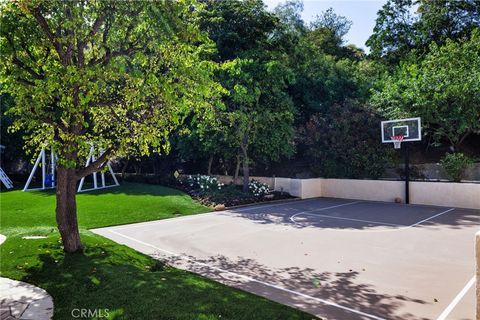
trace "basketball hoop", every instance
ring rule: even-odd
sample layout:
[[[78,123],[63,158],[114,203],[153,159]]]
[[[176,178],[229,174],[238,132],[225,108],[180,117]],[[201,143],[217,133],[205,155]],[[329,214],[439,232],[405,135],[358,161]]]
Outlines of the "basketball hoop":
[[[392,141],[393,139],[394,147],[395,149],[399,149],[401,148],[401,144],[404,138],[404,136],[402,135],[399,135],[395,136],[391,136]]]

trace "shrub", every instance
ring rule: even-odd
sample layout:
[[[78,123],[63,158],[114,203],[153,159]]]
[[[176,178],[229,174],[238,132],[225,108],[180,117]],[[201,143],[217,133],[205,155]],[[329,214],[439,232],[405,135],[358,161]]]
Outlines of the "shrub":
[[[379,142],[379,133],[378,128],[381,118],[361,105],[351,102],[344,103],[332,106],[327,112],[312,115],[307,123],[299,129],[299,142],[306,146],[305,158],[309,163],[310,169],[315,175],[327,178],[371,178],[376,179],[380,177],[384,171],[386,166],[391,160],[392,150]]]
[[[159,175],[149,174],[133,174],[127,173],[123,179],[123,181],[137,183],[144,183],[149,184],[169,186],[173,186],[177,185],[177,181],[171,173]],[[121,176],[117,174],[117,179],[121,179]]]
[[[271,192],[267,184],[264,184],[259,181],[255,180],[251,180],[251,181],[249,184],[249,189],[252,194],[257,197],[261,197],[270,193]]]
[[[199,189],[200,191],[204,191],[219,190],[225,185],[217,181],[219,180],[215,177],[206,175],[201,175],[191,176],[191,175],[186,178],[185,182],[187,186],[193,189]]]
[[[460,182],[464,174],[466,169],[473,164],[473,159],[469,157],[462,153],[455,153],[449,154],[447,153],[440,161],[441,165],[445,170],[451,179],[456,182]]]

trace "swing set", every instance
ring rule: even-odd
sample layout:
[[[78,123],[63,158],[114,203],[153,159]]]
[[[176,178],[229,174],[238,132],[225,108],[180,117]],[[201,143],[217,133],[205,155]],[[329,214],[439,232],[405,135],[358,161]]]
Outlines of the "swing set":
[[[23,191],[41,190],[54,189],[56,186],[55,172],[57,156],[54,152],[53,148],[43,147],[40,152],[36,160],[33,168],[23,189]],[[120,185],[111,166],[110,161],[107,162],[107,163],[108,172],[112,176],[113,183],[108,184],[106,181],[106,172],[100,172],[100,183],[98,180],[97,172],[92,172],[93,182],[93,187],[84,189],[86,176],[81,179],[78,187],[77,192],[84,192],[102,189],[119,186]],[[37,170],[40,166],[41,170],[41,187],[32,187],[30,186]],[[92,143],[86,163],[86,167],[92,162],[96,160],[96,151]],[[103,152],[103,151],[100,152],[100,156]]]

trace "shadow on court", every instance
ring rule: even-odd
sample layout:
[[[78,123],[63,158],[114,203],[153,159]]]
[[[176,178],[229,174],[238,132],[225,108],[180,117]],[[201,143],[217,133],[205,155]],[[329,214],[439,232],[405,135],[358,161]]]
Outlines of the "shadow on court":
[[[456,229],[480,224],[480,210],[438,207],[431,206],[409,205],[388,203],[333,199],[312,200],[293,202],[285,206],[257,207],[230,210],[238,217],[245,218],[263,224],[285,224],[299,228],[312,227],[330,229],[363,230],[391,230],[414,227],[419,228],[444,227]]]
[[[357,279],[364,270],[360,271],[350,270],[346,272],[324,272],[320,273],[310,268],[289,267],[276,269],[261,264],[254,260],[240,257],[236,260],[231,260],[224,256],[218,255],[203,259],[190,257],[192,262],[185,262],[185,258],[171,257],[167,259],[168,263],[174,265],[178,263],[182,264],[189,270],[203,275],[213,279],[220,279],[226,284],[234,286],[250,292],[254,292],[268,298],[302,308],[308,308],[310,312],[323,315],[328,318],[339,319],[346,316],[350,319],[370,319],[376,316],[380,319],[403,320],[424,319],[428,318],[419,318],[409,313],[398,314],[406,302],[422,305],[433,303],[403,295],[395,295],[383,294],[376,291],[374,286],[362,283]],[[356,310],[371,315],[368,317],[323,303],[314,303],[307,297],[279,290],[263,284],[262,282],[274,285],[306,295],[328,301],[347,308]],[[262,279],[259,282],[245,279],[240,282],[233,275],[231,282],[227,280],[229,276],[228,272],[230,272],[254,279]]]
[[[414,320],[435,319],[445,312],[450,313],[452,319],[472,319],[474,294],[471,289],[473,237],[480,224],[479,211],[428,206],[414,206],[340,199],[314,199],[240,208],[232,210],[134,225],[95,229],[94,232],[168,262],[176,267],[197,273],[227,285],[236,287],[306,311],[327,319],[375,319]],[[454,299],[464,286],[468,292],[461,300]]]

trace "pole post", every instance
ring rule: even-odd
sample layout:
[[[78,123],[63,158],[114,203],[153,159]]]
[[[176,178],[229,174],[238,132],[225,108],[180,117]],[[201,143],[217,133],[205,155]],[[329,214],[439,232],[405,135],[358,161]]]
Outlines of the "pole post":
[[[46,186],[45,186],[46,168],[46,163],[45,148],[42,148],[41,155],[42,153],[42,186],[42,190],[44,190]]]
[[[29,176],[27,181],[23,189],[23,191],[27,191],[28,188],[30,184],[32,179],[33,179],[35,172],[38,167],[41,160],[42,155],[41,151]]]
[[[410,174],[409,155],[409,150],[408,143],[405,144],[405,203],[408,204],[410,203],[409,194],[409,186]]]
[[[476,234],[475,239],[476,244],[475,245],[476,265],[476,319],[480,319],[480,232],[479,230]]]
[[[50,188],[51,187],[55,187],[55,155],[52,146],[51,151],[51,159],[50,157],[51,165],[51,180],[52,180]]]
[[[95,172],[97,171],[93,172],[93,179],[94,185],[94,189],[98,189],[97,180],[97,172]],[[95,153],[93,153],[92,156],[92,162],[94,162],[96,160]]]

